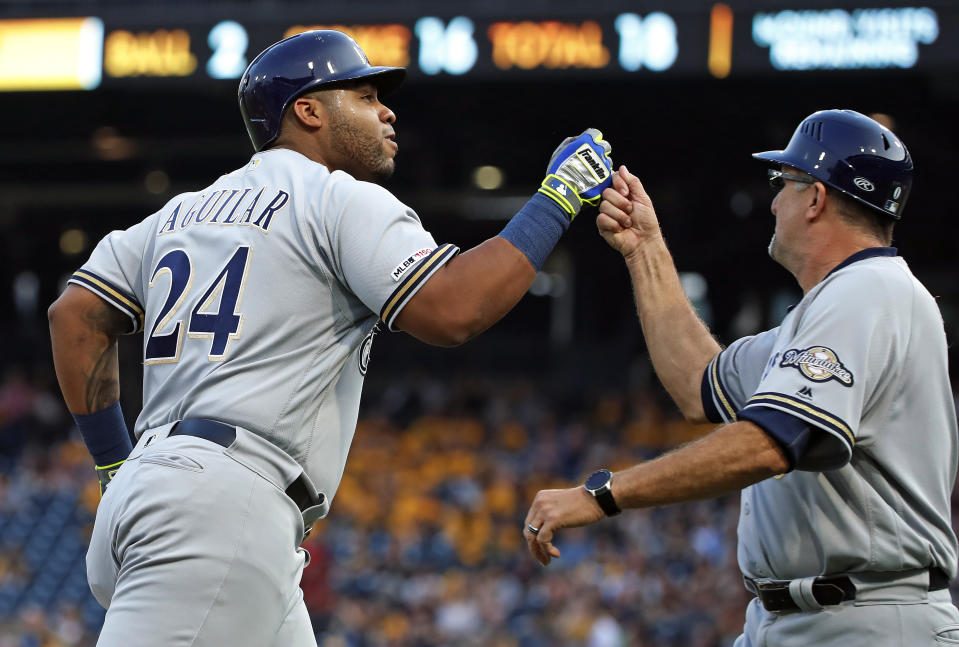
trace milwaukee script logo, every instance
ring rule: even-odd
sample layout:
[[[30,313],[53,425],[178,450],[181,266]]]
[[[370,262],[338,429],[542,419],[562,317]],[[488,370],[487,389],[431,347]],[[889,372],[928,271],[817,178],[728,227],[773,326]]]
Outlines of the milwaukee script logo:
[[[825,346],[815,346],[805,349],[791,349],[784,352],[780,367],[793,367],[800,371],[806,378],[815,382],[821,382],[834,379],[846,386],[851,386],[853,382],[853,374],[843,365],[836,352]]]

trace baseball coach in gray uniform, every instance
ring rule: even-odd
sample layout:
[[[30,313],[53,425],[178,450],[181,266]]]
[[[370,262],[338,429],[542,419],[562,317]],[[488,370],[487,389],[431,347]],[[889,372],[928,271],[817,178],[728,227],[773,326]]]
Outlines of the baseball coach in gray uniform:
[[[950,522],[950,497],[957,467],[957,423],[948,372],[944,324],[935,301],[891,245],[893,224],[901,217],[911,187],[913,164],[905,146],[895,134],[866,116],[846,109],[816,112],[801,123],[785,150],[760,153],[754,157],[774,164],[768,175],[777,192],[771,206],[776,228],[768,253],[795,276],[805,295],[776,328],[720,348],[686,299],[650,199],[639,180],[621,166],[605,195],[596,224],[605,240],[625,257],[648,350],[661,381],[689,420],[726,423],[700,440],[654,460],[613,474],[600,469],[582,487],[537,493],[523,529],[531,552],[543,565],[561,554],[553,543],[556,529],[592,523],[625,508],[647,507],[704,498],[742,489],[738,557],[746,587],[754,594],[737,647],[835,645],[858,647],[959,644],[959,617],[946,584],[956,574],[957,544]]]
[[[458,345],[493,324],[516,304],[584,201],[596,204],[612,178],[609,146],[593,128],[562,142],[553,155],[540,188],[499,235],[461,254],[453,244],[438,245],[412,210],[376,184],[391,175],[397,150],[393,112],[380,100],[403,81],[404,69],[372,66],[354,40],[337,31],[310,31],[273,44],[253,61],[239,83],[238,103],[256,152],[248,163],[198,192],[180,195],[136,226],[107,234],[49,311],[55,364],[64,397],[92,454],[104,489],[86,561],[93,595],[108,609],[98,645],[113,647],[316,646],[299,583],[308,555],[299,545],[313,523],[325,515],[341,478],[356,424],[362,384],[377,330],[402,330],[431,345]],[[133,450],[118,404],[117,335],[143,330],[144,393]]]

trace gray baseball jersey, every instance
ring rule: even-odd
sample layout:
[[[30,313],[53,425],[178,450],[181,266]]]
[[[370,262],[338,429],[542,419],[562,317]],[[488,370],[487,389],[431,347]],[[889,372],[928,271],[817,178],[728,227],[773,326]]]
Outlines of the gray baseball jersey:
[[[765,480],[743,490],[739,531],[739,566],[751,578],[791,579],[823,574],[901,571],[937,566],[951,576],[956,575],[957,543],[950,521],[950,498],[957,467],[957,420],[948,372],[945,334],[941,315],[934,300],[892,248],[875,248],[856,253],[815,286],[775,329],[736,341],[711,361],[704,377],[704,408],[714,422],[737,420],[737,413],[761,407],[784,412],[814,426],[819,432],[793,471],[779,478]]]
[[[280,149],[257,153],[245,167],[223,176],[201,192],[181,194],[136,226],[107,235],[69,281],[93,291],[131,317],[131,332],[144,331],[144,405],[136,424],[136,434],[182,418],[208,418],[245,427],[267,439],[299,462],[319,489],[331,500],[338,486],[355,429],[362,386],[374,333],[383,325],[391,327],[401,309],[434,272],[459,251],[454,245],[437,245],[414,212],[381,187],[326,168],[293,151]]]

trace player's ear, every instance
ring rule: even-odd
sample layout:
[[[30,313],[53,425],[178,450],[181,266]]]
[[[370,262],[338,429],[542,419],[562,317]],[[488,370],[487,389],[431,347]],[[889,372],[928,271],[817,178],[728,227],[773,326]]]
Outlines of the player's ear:
[[[310,128],[321,128],[327,121],[327,116],[326,109],[323,102],[309,95],[304,95],[294,100],[290,107],[290,114],[305,127]]]

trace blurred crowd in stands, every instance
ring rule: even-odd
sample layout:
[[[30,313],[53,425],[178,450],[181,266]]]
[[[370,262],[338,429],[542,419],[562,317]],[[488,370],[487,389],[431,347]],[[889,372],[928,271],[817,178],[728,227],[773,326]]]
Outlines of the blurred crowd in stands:
[[[527,507],[538,488],[574,485],[597,467],[621,468],[698,437],[710,428],[686,425],[657,390],[572,396],[534,379],[441,380],[414,375],[367,388],[354,444],[330,517],[318,525],[305,544],[313,557],[301,583],[321,647],[411,647],[418,646],[563,647],[728,647],[741,630],[747,597],[735,561],[738,497],[625,514],[588,529],[564,530],[557,541],[563,556],[544,569],[529,556],[521,532]],[[94,645],[104,613],[86,588],[83,557],[98,499],[91,459],[74,431],[49,368],[27,372],[9,369],[0,382],[0,647],[85,647]]]

